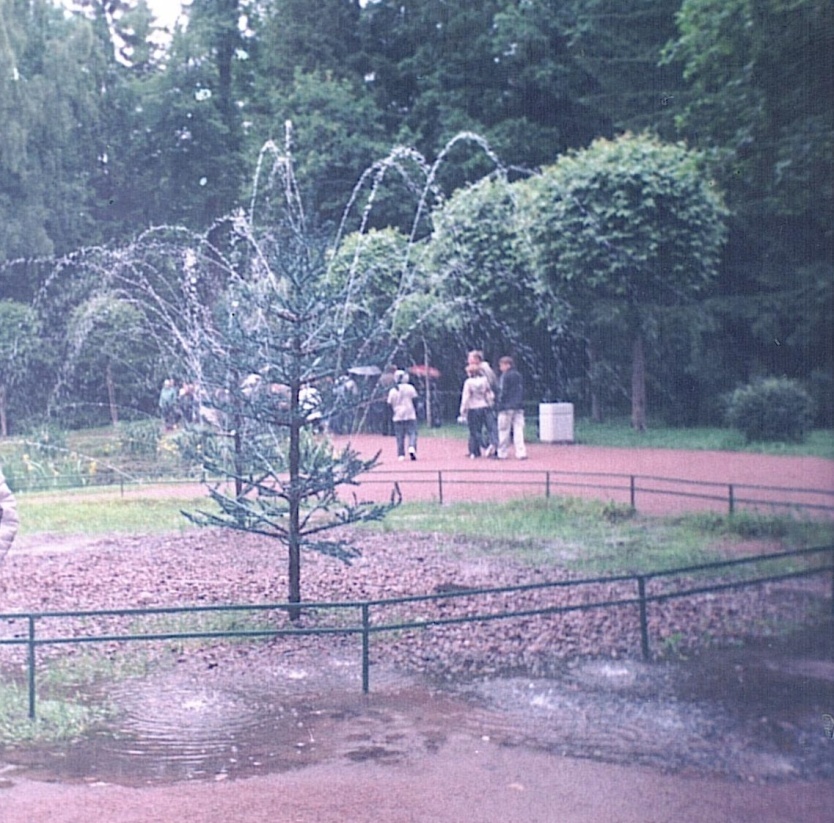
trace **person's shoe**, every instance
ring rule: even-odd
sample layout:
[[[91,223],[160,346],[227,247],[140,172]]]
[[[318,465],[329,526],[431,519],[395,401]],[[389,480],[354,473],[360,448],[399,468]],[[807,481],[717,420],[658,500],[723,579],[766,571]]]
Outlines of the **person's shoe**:
[[[399,460],[397,461],[403,461],[405,460],[405,456],[403,455],[399,455],[397,459]]]
[[[410,459],[415,462],[417,458],[416,451],[414,447],[410,447],[408,451]]]
[[[492,457],[495,452],[495,447],[491,444],[489,444],[486,448],[484,455],[487,457]]]

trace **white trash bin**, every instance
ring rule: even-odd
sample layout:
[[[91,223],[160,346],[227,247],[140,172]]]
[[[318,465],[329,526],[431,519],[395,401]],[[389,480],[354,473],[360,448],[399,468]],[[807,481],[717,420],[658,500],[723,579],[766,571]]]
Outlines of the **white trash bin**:
[[[574,443],[574,407],[572,403],[539,403],[539,438],[541,442],[552,443]]]

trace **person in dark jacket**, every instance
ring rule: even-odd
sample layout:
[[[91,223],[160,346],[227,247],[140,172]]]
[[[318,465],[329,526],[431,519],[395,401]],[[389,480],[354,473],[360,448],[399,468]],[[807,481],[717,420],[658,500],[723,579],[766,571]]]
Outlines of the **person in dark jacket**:
[[[523,378],[515,367],[513,357],[505,356],[499,359],[499,372],[497,407],[498,415],[498,459],[507,459],[509,450],[510,437],[512,437],[516,459],[524,460],[527,456],[524,435],[524,412],[523,408],[524,394]]]

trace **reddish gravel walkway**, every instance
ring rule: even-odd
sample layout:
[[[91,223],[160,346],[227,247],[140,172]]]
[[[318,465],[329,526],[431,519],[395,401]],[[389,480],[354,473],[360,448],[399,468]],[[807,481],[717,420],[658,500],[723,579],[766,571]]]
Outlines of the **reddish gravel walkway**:
[[[439,472],[442,476],[442,493],[444,502],[472,499],[498,500],[522,494],[544,496],[549,478],[551,494],[599,497],[625,503],[630,501],[630,476],[636,479],[636,505],[640,512],[658,514],[697,509],[727,511],[730,483],[737,502],[746,499],[761,501],[797,502],[834,507],[834,461],[818,458],[773,456],[744,453],[650,449],[604,448],[580,445],[528,444],[528,460],[468,459],[465,440],[424,437],[418,442],[418,461],[397,462],[393,438],[369,435],[354,436],[352,443],[361,454],[369,456],[381,450],[381,464],[374,474],[377,482],[363,482],[363,492],[387,498],[394,480],[398,481],[405,500],[437,500],[440,493]],[[753,486],[807,490],[801,493],[774,492]],[[661,482],[658,477],[685,481],[677,483]]]

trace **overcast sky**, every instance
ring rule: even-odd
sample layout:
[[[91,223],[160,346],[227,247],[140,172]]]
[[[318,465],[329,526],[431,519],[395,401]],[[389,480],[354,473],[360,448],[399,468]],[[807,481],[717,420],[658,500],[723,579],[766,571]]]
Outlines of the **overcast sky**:
[[[181,8],[181,4],[180,0],[148,0],[148,4],[161,23],[167,27],[172,27]]]

